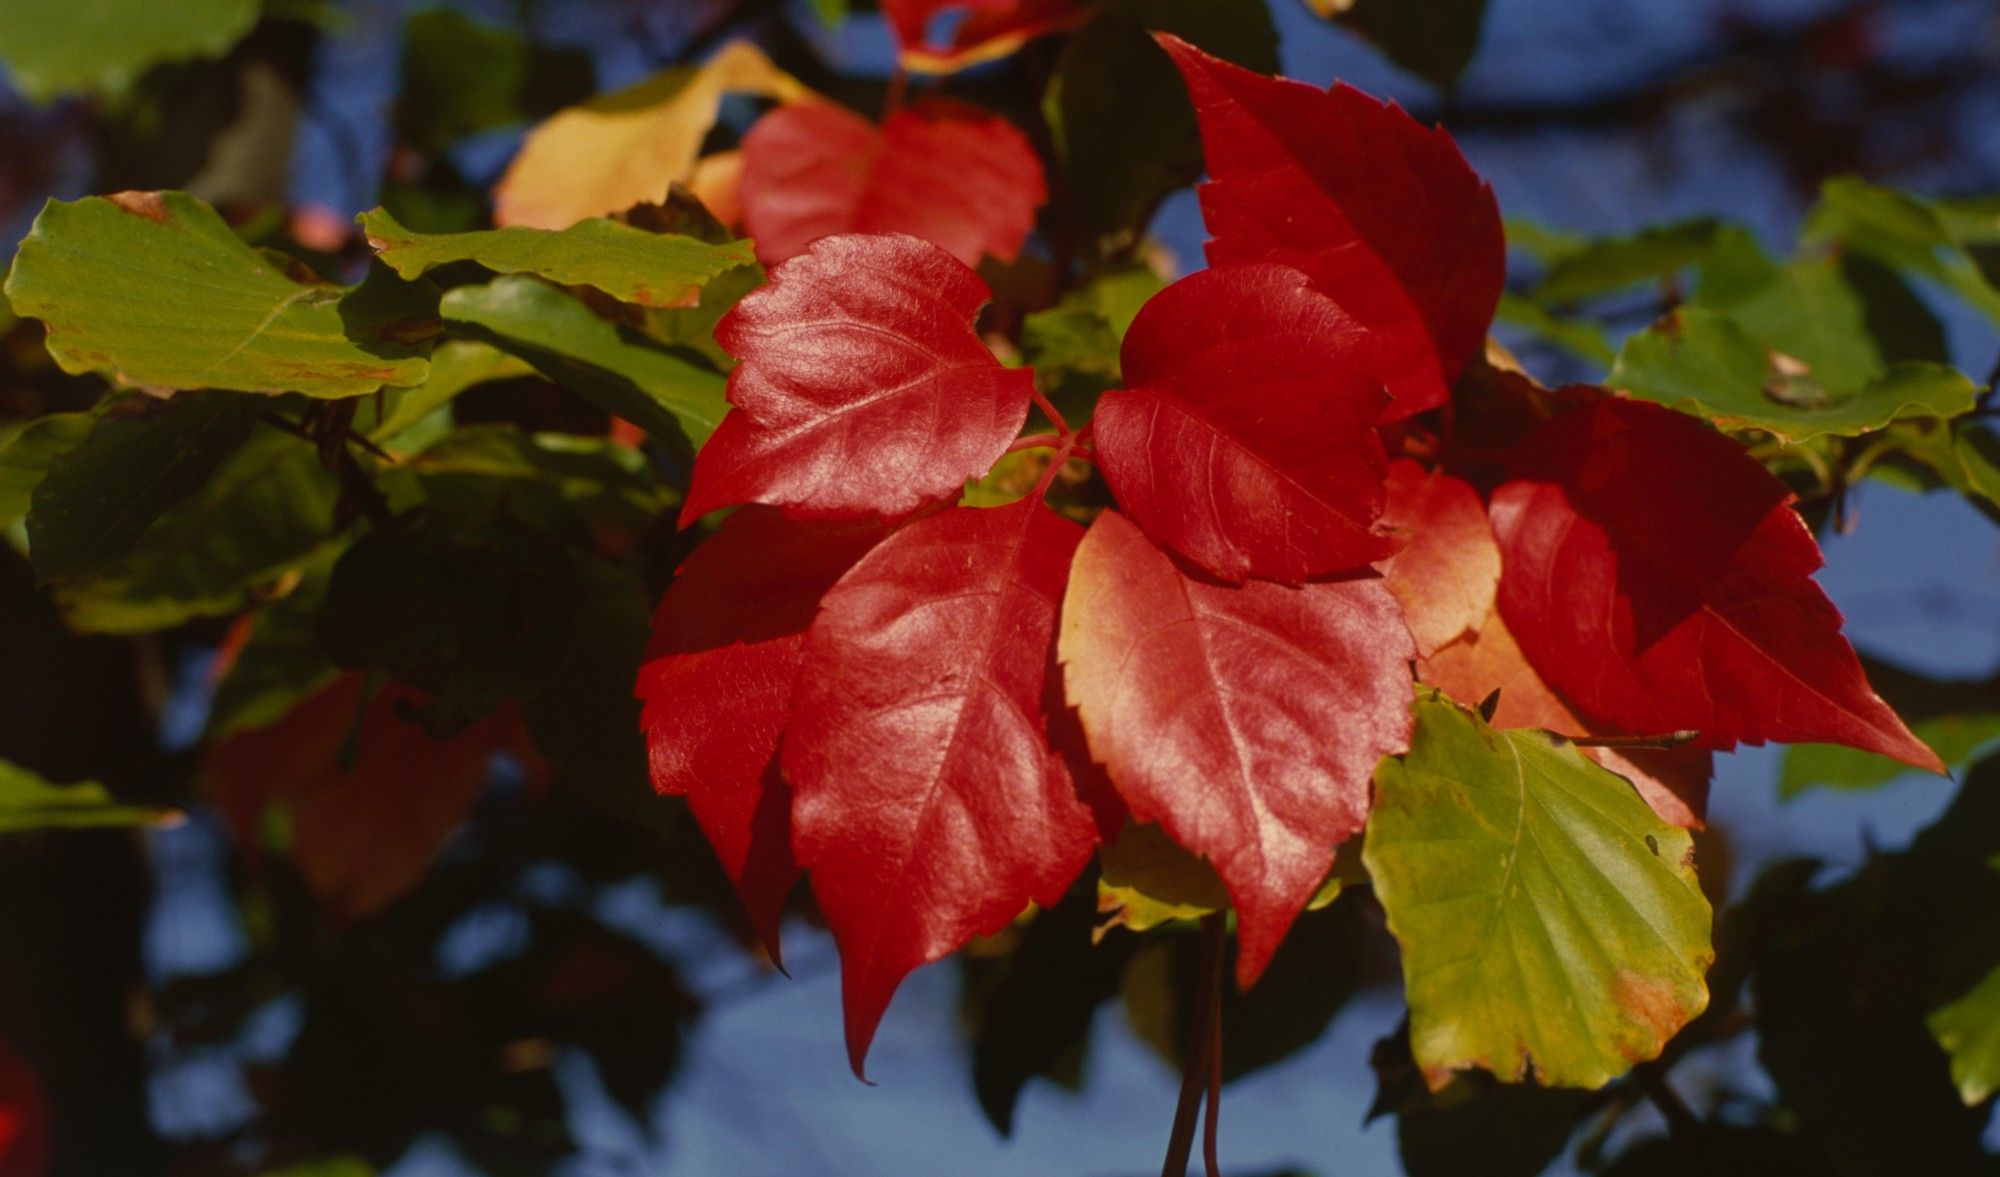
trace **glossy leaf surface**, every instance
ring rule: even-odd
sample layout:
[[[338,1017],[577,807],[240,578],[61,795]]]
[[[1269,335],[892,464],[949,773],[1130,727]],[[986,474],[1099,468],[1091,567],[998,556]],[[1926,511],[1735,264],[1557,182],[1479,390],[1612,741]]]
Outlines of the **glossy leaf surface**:
[[[1495,491],[1491,513],[1505,562],[1499,594],[1501,612],[1535,668],[1585,717],[1633,734],[1697,730],[1700,746],[1719,750],[1766,741],[1844,743],[1937,771],[1939,763],[1869,686],[1832,605],[1810,578],[1823,559],[1783,484],[1747,456],[1736,443],[1675,412],[1635,402],[1605,401],[1557,417],[1526,442],[1514,468],[1520,476]]]
[[[1372,526],[1386,498],[1386,460],[1373,426],[1387,400],[1380,386],[1352,366],[1361,328],[1332,301],[1308,287],[1304,275],[1287,267],[1260,265],[1210,269],[1180,280],[1145,304],[1125,337],[1120,358],[1126,390],[1101,397],[1092,424],[1097,461],[1121,506],[1149,535],[1231,582],[1253,577],[1289,583],[1352,569],[1392,553],[1397,544]]]
[[[1395,398],[1388,413],[1396,419],[1443,403],[1446,387],[1481,348],[1504,278],[1504,240],[1492,192],[1469,168],[1448,134],[1423,127],[1401,111],[1342,84],[1326,92],[1302,83],[1258,75],[1214,58],[1172,37],[1160,38],[1187,81],[1199,120],[1210,179],[1199,191],[1211,236],[1210,262],[1277,261],[1298,267],[1375,336],[1377,371]]]
[[[1369,777],[1380,758],[1405,748],[1409,730],[1409,660],[1415,653],[1393,597],[1376,579],[1315,583],[1296,589],[1260,582],[1230,587],[1186,570],[1121,515],[1106,510],[1080,546],[1064,605],[1060,650],[1068,696],[1082,717],[1092,756],[1104,765],[1138,821],[1158,821],[1181,845],[1209,859],[1231,892],[1240,920],[1239,986],[1253,982],[1329,870],[1335,846],[1362,828],[1369,804]]]
[[[1482,1068],[1511,1083],[1531,1078],[1547,1086],[1597,1087],[1660,1052],[1669,1038],[1706,1007],[1711,912],[1694,876],[1690,835],[1659,821],[1620,779],[1584,759],[1572,746],[1535,731],[1498,732],[1448,700],[1420,697],[1411,751],[1382,764],[1364,851],[1375,892],[1403,949],[1413,1052],[1430,1088],[1441,1089],[1457,1069]]]
[[[1085,864],[1098,840],[1097,825],[1059,754],[1050,748],[1043,708],[1064,581],[1082,530],[1032,499],[997,508],[955,508],[908,525],[871,551],[829,591],[808,635],[795,717],[780,756],[794,793],[795,846],[840,949],[849,1055],[857,1074],[892,992],[907,973],[1011,922],[1031,902],[1053,906]]]
[[[880,129],[849,110],[823,101],[781,106],[758,121],[743,141],[742,216],[760,259],[770,265],[803,254],[815,239],[840,232],[905,233],[930,241],[969,266],[986,255],[1008,262],[1016,256],[1047,194],[1041,164],[1027,138],[1004,119],[971,106],[931,100],[894,113]]]
[[[973,318],[990,293],[973,271],[935,246],[910,237],[848,235],[822,239],[807,253],[773,270],[769,283],[744,298],[718,328],[717,339],[740,361],[728,379],[730,411],[700,457],[682,514],[683,525],[721,506],[752,501],[778,505],[799,516],[894,518],[957,496],[966,481],[983,475],[1021,430],[1032,393],[1032,373],[1003,368],[973,330]]]
[[[761,939],[776,958],[779,917],[800,872],[792,853],[791,790],[777,771],[779,740],[789,722],[809,624],[825,593],[880,536],[880,529],[864,525],[814,525],[786,521],[776,509],[754,506],[737,511],[683,564],[656,612],[649,659],[638,680],[653,783],[661,793],[683,795],[735,886]]]

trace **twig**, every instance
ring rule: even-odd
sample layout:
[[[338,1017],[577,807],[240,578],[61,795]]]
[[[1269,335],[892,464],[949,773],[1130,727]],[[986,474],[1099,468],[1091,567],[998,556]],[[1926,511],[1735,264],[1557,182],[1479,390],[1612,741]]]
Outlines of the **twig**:
[[[1163,1177],[1185,1177],[1192,1153],[1196,1124],[1204,1090],[1213,1070],[1211,1059],[1220,1000],[1220,986],[1226,942],[1226,931],[1223,914],[1218,912],[1202,917],[1202,954],[1184,1062],[1183,1080],[1168,1149],[1162,1172]]]

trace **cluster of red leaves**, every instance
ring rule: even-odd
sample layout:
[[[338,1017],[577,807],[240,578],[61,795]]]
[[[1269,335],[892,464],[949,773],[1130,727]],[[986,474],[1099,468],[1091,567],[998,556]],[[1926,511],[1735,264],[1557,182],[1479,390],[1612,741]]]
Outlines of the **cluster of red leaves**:
[[[1832,607],[1810,579],[1820,555],[1783,486],[1734,442],[1691,418],[1585,388],[1549,394],[1479,358],[1503,277],[1503,244],[1496,203],[1447,137],[1345,86],[1328,91],[1249,73],[1162,37],[1195,97],[1212,179],[1201,190],[1212,267],[1168,286],[1141,311],[1122,344],[1123,389],[1103,396],[1089,424],[1029,440],[1094,463],[1116,502],[1085,530],[1032,495],[1000,508],[954,505],[1018,440],[1037,396],[1031,371],[1002,367],[972,326],[989,290],[964,263],[962,226],[939,232],[951,250],[900,234],[820,236],[723,320],[717,338],[736,358],[729,415],[698,459],[682,522],[743,503],[685,565],[659,608],[653,654],[639,681],[656,785],[688,799],[768,942],[803,871],[841,949],[849,1051],[857,1071],[894,989],[907,973],[1061,895],[1129,811],[1213,863],[1239,912],[1238,984],[1251,984],[1367,817],[1376,763],[1408,748],[1414,676],[1472,705],[1501,690],[1495,722],[1590,734],[1701,733],[1692,749],[1599,754],[1674,821],[1698,823],[1711,751],[1768,740],[1844,742],[1935,769],[1937,762],[1869,688]]]

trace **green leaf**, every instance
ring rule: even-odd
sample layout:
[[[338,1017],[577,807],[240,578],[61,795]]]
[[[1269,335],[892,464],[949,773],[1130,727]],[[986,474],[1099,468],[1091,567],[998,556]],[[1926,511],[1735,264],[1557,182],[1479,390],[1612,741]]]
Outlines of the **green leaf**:
[[[1712,912],[1694,877],[1690,835],[1659,820],[1626,781],[1591,762],[1560,738],[1535,730],[1498,731],[1433,692],[1417,701],[1412,751],[1383,761],[1363,852],[1376,892],[1402,949],[1414,1053],[1430,1087],[1440,1088],[1459,1070],[1480,1066],[1509,1082],[1531,1078],[1550,1086],[1597,1087],[1660,1052],[1668,1039],[1706,1006]]]
[[[171,817],[166,811],[116,805],[104,787],[94,781],[57,786],[14,764],[0,760],[0,834],[46,829],[136,826],[156,824]]]
[[[423,382],[406,389],[385,390],[385,405],[379,420],[364,425],[369,439],[384,444],[406,436],[468,389],[487,382],[532,375],[535,370],[525,362],[488,345],[468,340],[451,340],[439,346],[431,356],[429,372]]]
[[[1098,898],[1098,911],[1110,914],[1109,926],[1123,926],[1134,932],[1143,932],[1173,921],[1191,921],[1229,907],[1229,895],[1211,865],[1180,846],[1157,824],[1132,822],[1102,850]],[[1365,881],[1357,850],[1343,847],[1326,879],[1307,907],[1316,911],[1334,902],[1346,885]]]
[[[582,302],[532,277],[503,277],[485,286],[455,288],[446,295],[442,307],[448,326],[462,336],[483,340],[528,362],[544,375],[610,413],[664,438],[681,431],[696,448],[711,434],[728,407],[724,398],[725,378],[719,373],[656,345],[595,315]]]
[[[96,632],[131,633],[162,629],[198,617],[234,614],[259,591],[311,557],[332,538],[338,484],[309,443],[274,429],[256,433],[194,496],[164,514],[126,555],[94,578],[60,585],[56,595],[67,621],[76,628]]]
[[[1995,322],[2000,324],[2000,291],[1968,248],[1992,240],[1984,205],[1942,206],[1849,177],[1829,180],[1822,188],[1819,201],[1808,216],[1803,236],[1808,240],[1833,242],[1896,270],[1918,275],[1952,290]]]
[[[1339,20],[1370,40],[1395,64],[1445,90],[1453,89],[1457,78],[1473,58],[1478,47],[1487,0],[1432,0],[1428,3],[1414,3],[1409,0],[1306,0],[1307,6],[1323,18]]]
[[[1932,1012],[1927,1023],[1934,1037],[1950,1057],[1952,1077],[1964,1102],[1969,1106],[1981,1103],[2000,1090],[2000,968],[1996,968],[1965,996]]]
[[[1202,172],[1202,151],[1192,107],[1178,73],[1148,31],[1171,32],[1215,55],[1267,74],[1277,71],[1276,33],[1263,0],[1117,0],[1102,7],[1065,47],[1043,97],[1043,110],[1083,228],[1120,246],[1134,239],[1165,195],[1192,182]]]
[[[1948,366],[1911,360],[1893,365],[1851,392],[1821,385],[1811,363],[1775,352],[1746,333],[1731,316],[1689,305],[1675,312],[1667,320],[1629,338],[1615,360],[1606,384],[1644,399],[1703,416],[1728,429],[1758,428],[1795,443],[1825,435],[1852,436],[1878,431],[1899,420],[1955,417],[1972,409],[1978,389],[1967,376]]]
[[[6,63],[15,89],[41,102],[78,89],[121,93],[156,63],[200,57],[220,57],[252,29],[259,12],[258,0],[9,0],[0,23],[0,59]]]
[[[67,373],[99,372],[137,384],[176,389],[210,388],[269,393],[292,391],[320,397],[348,397],[418,383],[425,376],[427,342],[396,340],[385,312],[401,308],[377,282],[356,304],[343,305],[347,292],[341,287],[298,283],[236,235],[213,209],[184,193],[130,193],[47,204],[18,250],[4,290],[18,313],[47,322],[49,351]]]
[[[17,423],[0,430],[0,527],[9,527],[27,516],[34,487],[41,482],[54,462],[83,442],[97,422],[98,414],[91,412],[53,413]]]
[[[1709,219],[1700,219],[1650,227],[1631,235],[1603,238],[1575,244],[1554,256],[1528,297],[1538,304],[1566,305],[1613,293],[1644,282],[1664,282],[1706,257],[1715,240],[1720,225]],[[1510,241],[1518,244],[1524,231],[1532,237],[1534,230],[1517,224],[1509,226]]]
[[[1590,322],[1559,317],[1536,303],[1515,294],[1503,292],[1495,313],[1496,321],[1508,323],[1528,331],[1552,345],[1588,360],[1604,365],[1612,364],[1616,354],[1603,327]]]
[[[1780,796],[1790,798],[1817,787],[1845,791],[1865,791],[1918,771],[1888,758],[1838,745],[1806,744],[1786,748],[1779,784]],[[1911,731],[1951,768],[1961,767],[2000,737],[2000,712],[1943,715],[1911,722]]]
[[[755,258],[748,240],[716,245],[685,236],[654,233],[602,218],[586,220],[561,231],[519,227],[451,234],[420,234],[407,229],[381,208],[362,215],[359,222],[380,259],[407,280],[417,278],[437,266],[468,261],[501,274],[532,274],[560,284],[591,286],[621,301],[656,307],[695,305],[708,281],[736,267],[754,264]]]
[[[201,489],[214,472],[247,440],[266,404],[260,400],[221,393],[196,393],[164,401],[134,397],[99,421],[84,440],[55,461],[32,492],[26,526],[37,575],[44,582],[96,573],[126,555],[156,519],[181,500]]]

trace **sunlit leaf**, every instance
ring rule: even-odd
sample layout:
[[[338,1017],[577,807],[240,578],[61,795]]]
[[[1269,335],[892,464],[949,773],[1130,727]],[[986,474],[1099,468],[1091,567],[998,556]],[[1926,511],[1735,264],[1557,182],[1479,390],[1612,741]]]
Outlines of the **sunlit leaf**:
[[[132,383],[178,389],[214,388],[248,392],[298,392],[320,397],[347,397],[422,381],[428,344],[419,324],[398,323],[377,300],[335,286],[297,282],[237,236],[214,210],[181,192],[123,194],[47,204],[16,255],[4,290],[18,313],[48,323],[48,349],[67,372],[101,372]]]
[[[519,227],[455,234],[422,234],[403,227],[383,208],[362,215],[360,225],[383,262],[405,278],[416,278],[438,266],[466,260],[502,274],[528,273],[564,285],[588,285],[622,301],[657,307],[694,305],[709,279],[755,260],[747,241],[717,246],[685,236],[655,233],[600,218],[587,219],[561,231]]]
[[[1667,1040],[1706,1006],[1711,911],[1694,875],[1690,835],[1659,820],[1624,781],[1587,760],[1570,745],[1535,731],[1495,731],[1472,713],[1434,695],[1419,700],[1411,752],[1382,763],[1364,851],[1373,885],[1403,950],[1413,1050],[1428,1085],[1438,1090],[1459,1070],[1481,1068],[1511,1082],[1530,1078],[1550,1086],[1597,1087],[1660,1052]]]
[[[100,783],[92,782],[56,785],[16,765],[0,760],[0,835],[39,830],[153,825],[169,817],[162,810],[118,805]],[[4,1124],[4,1108],[0,1108],[0,1124]],[[0,1162],[8,1155],[0,1148]]]

